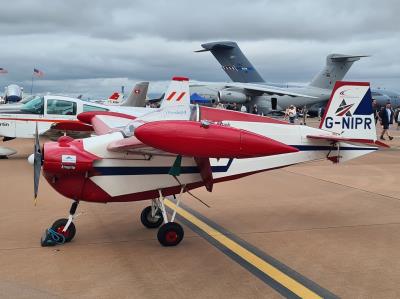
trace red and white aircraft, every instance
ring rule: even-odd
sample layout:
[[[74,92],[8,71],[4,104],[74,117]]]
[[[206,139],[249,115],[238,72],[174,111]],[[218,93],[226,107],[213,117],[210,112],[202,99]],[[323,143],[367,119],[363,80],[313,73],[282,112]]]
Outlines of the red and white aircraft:
[[[79,201],[96,202],[100,203],[150,200],[152,204],[142,211],[141,221],[148,228],[159,228],[157,238],[163,246],[174,246],[180,243],[184,235],[183,228],[175,221],[175,211],[169,219],[164,203],[165,196],[178,195],[178,207],[181,193],[203,186],[212,192],[213,184],[299,163],[325,159],[335,162],[346,161],[372,152],[385,145],[377,141],[371,102],[369,83],[337,82],[333,91],[325,114],[318,129],[300,125],[293,125],[276,119],[244,113],[190,105],[188,78],[174,77],[160,108],[143,116],[131,119],[126,126],[119,127],[118,123],[124,123],[124,116],[105,112],[86,112],[78,116],[80,121],[92,125],[98,136],[77,140],[63,136],[56,142],[45,143],[42,152],[37,139],[34,153],[35,177],[35,197],[37,192],[41,166],[48,183],[61,194],[74,201],[68,219],[58,219],[42,238],[42,246],[72,241],[76,230],[73,221]]]

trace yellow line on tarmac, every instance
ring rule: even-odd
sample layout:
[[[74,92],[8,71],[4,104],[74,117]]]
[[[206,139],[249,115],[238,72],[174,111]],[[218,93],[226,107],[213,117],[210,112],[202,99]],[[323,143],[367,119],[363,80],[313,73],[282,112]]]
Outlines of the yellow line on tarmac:
[[[178,214],[202,230],[214,239],[226,247],[252,265],[282,285],[301,298],[322,298],[322,297],[298,282],[264,260],[260,258],[245,248],[210,226],[205,223],[187,211],[177,206],[170,200],[166,199],[165,201],[165,205],[172,209],[176,209]]]

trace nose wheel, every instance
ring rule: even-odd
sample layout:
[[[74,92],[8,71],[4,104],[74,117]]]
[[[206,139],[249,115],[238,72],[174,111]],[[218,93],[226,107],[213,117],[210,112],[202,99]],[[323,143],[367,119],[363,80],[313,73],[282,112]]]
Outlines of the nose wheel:
[[[55,221],[51,227],[51,229],[64,237],[65,239],[64,243],[70,242],[74,237],[76,233],[76,228],[73,222],[71,222],[71,223],[65,231],[64,230],[68,222],[68,219],[64,218],[63,218]]]
[[[74,237],[76,233],[76,228],[73,222],[78,204],[80,202],[76,201],[71,205],[69,218],[62,218],[55,221],[50,228],[46,229],[41,239],[41,244],[43,247],[50,246],[60,245],[71,241]]]

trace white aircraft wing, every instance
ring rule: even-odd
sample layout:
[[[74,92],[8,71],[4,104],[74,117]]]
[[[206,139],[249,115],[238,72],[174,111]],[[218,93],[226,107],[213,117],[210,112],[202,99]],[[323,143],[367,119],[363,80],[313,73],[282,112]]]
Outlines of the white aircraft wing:
[[[226,88],[239,88],[251,91],[262,92],[271,95],[286,96],[284,95],[295,97],[313,98],[317,98],[317,97],[304,94],[297,93],[291,92],[288,90],[281,88],[266,85],[249,83],[241,83],[234,82],[230,83],[225,83]]]
[[[249,83],[233,82],[225,82],[221,83],[213,82],[200,82],[194,81],[190,83],[190,87],[201,87],[214,89],[235,88],[256,92],[267,93],[265,94],[283,96],[285,95],[295,97],[314,98],[318,98],[315,96],[310,95],[292,92],[287,89],[271,86],[264,84]]]

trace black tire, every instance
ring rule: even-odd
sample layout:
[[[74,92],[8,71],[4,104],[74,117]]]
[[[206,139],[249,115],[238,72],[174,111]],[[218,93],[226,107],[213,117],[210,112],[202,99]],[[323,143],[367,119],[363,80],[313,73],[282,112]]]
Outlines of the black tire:
[[[158,231],[157,237],[161,245],[166,246],[175,246],[179,244],[182,240],[184,236],[184,231],[182,227],[182,226],[175,222],[170,222],[161,226]]]
[[[162,214],[160,210],[157,211],[155,217],[153,218],[151,214],[151,206],[149,206],[144,209],[143,210],[140,218],[143,225],[148,228],[158,228],[163,222],[163,218]]]
[[[58,233],[62,234],[65,238],[65,242],[70,242],[74,237],[76,233],[76,229],[74,224],[73,222],[69,225],[68,229],[64,232],[62,232],[63,228],[64,228],[68,221],[68,219],[62,218],[63,219],[59,219],[54,222],[51,228]]]

